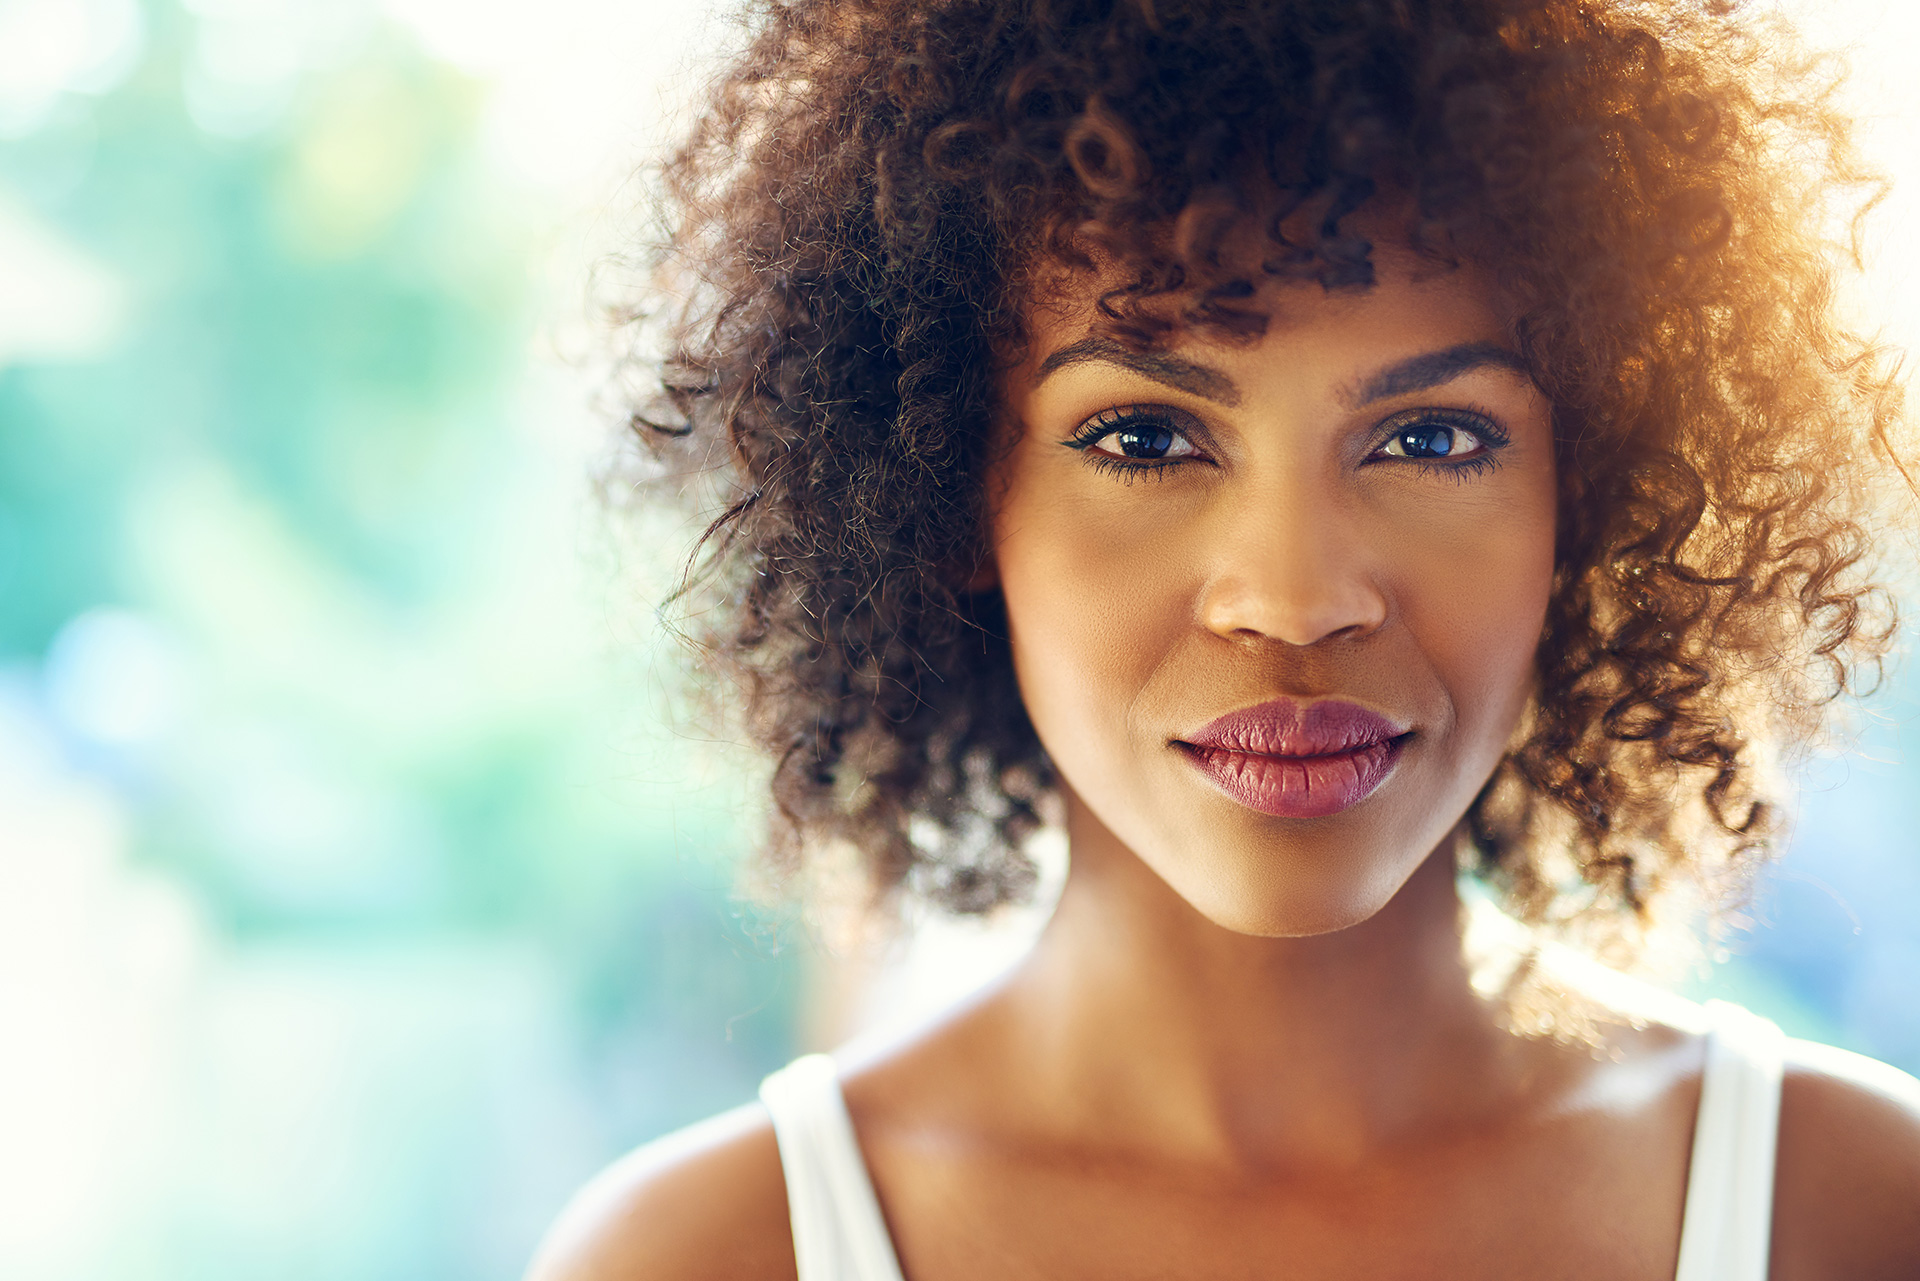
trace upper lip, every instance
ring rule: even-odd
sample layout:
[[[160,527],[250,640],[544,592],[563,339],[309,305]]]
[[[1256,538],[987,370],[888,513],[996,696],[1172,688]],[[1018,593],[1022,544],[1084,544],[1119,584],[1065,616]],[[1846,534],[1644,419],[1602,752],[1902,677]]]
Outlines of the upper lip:
[[[1333,755],[1369,747],[1405,735],[1409,728],[1363,706],[1335,698],[1303,703],[1288,697],[1228,712],[1179,741],[1197,748],[1279,757],[1307,757]]]

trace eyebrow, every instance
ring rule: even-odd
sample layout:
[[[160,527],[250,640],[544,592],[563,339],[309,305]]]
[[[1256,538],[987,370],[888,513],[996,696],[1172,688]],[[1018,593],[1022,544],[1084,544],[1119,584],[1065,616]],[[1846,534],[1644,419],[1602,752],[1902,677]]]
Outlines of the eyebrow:
[[[1237,384],[1220,371],[1164,353],[1138,351],[1110,338],[1091,336],[1056,350],[1041,362],[1036,377],[1036,385],[1061,369],[1084,363],[1109,363],[1129,370],[1156,382],[1233,408],[1241,399]],[[1356,408],[1381,400],[1434,388],[1481,368],[1502,368],[1530,379],[1530,370],[1518,354],[1494,342],[1465,343],[1412,357],[1370,375],[1341,398]]]
[[[1425,390],[1442,385],[1475,370],[1488,367],[1503,368],[1530,379],[1530,371],[1519,355],[1507,348],[1491,342],[1473,342],[1415,356],[1381,370],[1368,377],[1344,397],[1355,408],[1381,400]]]
[[[1159,383],[1230,407],[1238,405],[1241,399],[1239,389],[1229,377],[1219,371],[1163,353],[1138,351],[1109,338],[1093,336],[1062,347],[1045,358],[1037,370],[1036,385],[1061,369],[1074,365],[1097,362],[1117,365]]]

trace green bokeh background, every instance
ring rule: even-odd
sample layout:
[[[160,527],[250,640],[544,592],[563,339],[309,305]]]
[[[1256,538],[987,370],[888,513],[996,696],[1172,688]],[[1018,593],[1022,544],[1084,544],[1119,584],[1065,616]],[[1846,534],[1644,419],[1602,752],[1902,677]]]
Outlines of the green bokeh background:
[[[792,930],[730,894],[740,786],[663,720],[643,580],[589,485],[591,375],[546,354],[577,297],[550,284],[571,214],[563,195],[520,178],[484,145],[489,84],[429,54],[410,30],[369,8],[353,32],[239,121],[193,113],[194,58],[209,16],[155,0],[138,10],[136,52],[105,88],[60,94],[0,143],[0,203],[25,248],[10,263],[22,338],[0,356],[0,729],[12,778],[0,814],[17,964],[6,982],[9,1117],[25,1119],[0,1168],[0,1276],[27,1278],[505,1278],[517,1275],[544,1221],[589,1172],[632,1144],[741,1099],[790,1052],[797,989]],[[105,293],[96,315],[42,326],[26,276],[56,269],[56,291]],[[55,924],[64,940],[35,947],[33,921]]]

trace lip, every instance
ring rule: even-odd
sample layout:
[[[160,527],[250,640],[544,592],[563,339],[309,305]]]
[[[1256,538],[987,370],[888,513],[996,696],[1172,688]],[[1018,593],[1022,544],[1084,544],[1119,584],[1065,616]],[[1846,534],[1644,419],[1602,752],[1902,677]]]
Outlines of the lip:
[[[1290,699],[1280,699],[1228,713],[1175,743],[1189,761],[1231,798],[1259,812],[1278,817],[1303,818],[1326,817],[1348,809],[1373,793],[1390,775],[1411,735],[1408,728],[1364,707],[1340,700],[1323,700],[1304,705]]]

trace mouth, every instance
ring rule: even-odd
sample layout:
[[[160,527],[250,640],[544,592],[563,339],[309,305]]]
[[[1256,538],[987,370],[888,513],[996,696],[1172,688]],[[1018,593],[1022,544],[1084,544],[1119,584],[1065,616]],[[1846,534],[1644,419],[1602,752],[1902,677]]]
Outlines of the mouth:
[[[1229,797],[1259,812],[1277,817],[1306,818],[1332,816],[1362,802],[1387,780],[1413,733],[1369,709],[1337,699],[1304,705],[1283,698],[1226,714],[1172,745]]]

